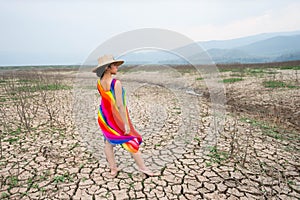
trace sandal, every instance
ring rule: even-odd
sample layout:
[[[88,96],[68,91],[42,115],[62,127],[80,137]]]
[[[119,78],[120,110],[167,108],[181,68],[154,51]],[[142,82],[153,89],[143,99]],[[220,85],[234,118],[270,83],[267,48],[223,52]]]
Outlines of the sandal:
[[[154,174],[151,170],[146,168],[146,169],[143,170],[139,168],[139,171],[147,175],[148,176],[154,176]]]

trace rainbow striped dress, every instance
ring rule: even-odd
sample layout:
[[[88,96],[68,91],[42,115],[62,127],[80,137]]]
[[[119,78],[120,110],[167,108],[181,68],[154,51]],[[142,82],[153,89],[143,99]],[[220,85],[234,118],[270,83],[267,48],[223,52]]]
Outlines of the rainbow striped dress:
[[[115,91],[114,87],[117,80],[115,79],[112,80],[109,91],[105,91],[102,87],[99,79],[98,78],[97,88],[101,96],[101,103],[98,110],[98,123],[106,140],[108,140],[111,144],[116,145],[114,144],[119,144],[125,149],[130,152],[135,153],[139,150],[139,146],[142,142],[142,138],[138,132],[134,128],[130,119],[126,103],[126,96],[124,88],[122,88],[122,94],[123,104],[126,110],[126,116],[129,122],[130,129],[130,133],[128,135],[124,135],[125,127],[117,106],[116,103]]]

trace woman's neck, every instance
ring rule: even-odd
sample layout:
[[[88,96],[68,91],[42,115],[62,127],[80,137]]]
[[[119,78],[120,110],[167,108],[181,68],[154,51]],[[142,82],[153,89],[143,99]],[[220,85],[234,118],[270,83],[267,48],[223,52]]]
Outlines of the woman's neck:
[[[110,73],[105,73],[102,78],[102,79],[107,80],[112,79],[112,74]]]

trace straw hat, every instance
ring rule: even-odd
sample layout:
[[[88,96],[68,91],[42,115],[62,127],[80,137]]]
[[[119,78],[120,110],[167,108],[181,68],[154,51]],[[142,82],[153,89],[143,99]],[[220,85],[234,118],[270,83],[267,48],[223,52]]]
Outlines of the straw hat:
[[[111,64],[114,63],[118,64],[116,65],[118,66],[124,63],[124,61],[122,60],[115,60],[113,56],[114,55],[105,55],[103,56],[98,58],[98,65],[91,71],[98,74],[97,75],[99,74],[101,76],[104,72],[106,67]]]

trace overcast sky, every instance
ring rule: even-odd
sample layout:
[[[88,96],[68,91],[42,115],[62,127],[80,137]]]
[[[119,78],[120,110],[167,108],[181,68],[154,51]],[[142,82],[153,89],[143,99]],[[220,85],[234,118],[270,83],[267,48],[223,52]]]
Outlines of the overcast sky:
[[[59,64],[76,64],[83,63],[85,58],[99,45],[110,38],[121,33],[141,28],[155,28],[168,29],[185,35],[195,41],[229,39],[262,33],[300,30],[300,1],[294,0],[204,0],[187,1],[181,0],[150,1],[134,0],[115,0],[111,1],[95,0],[34,0],[0,0],[0,45],[0,65]]]

